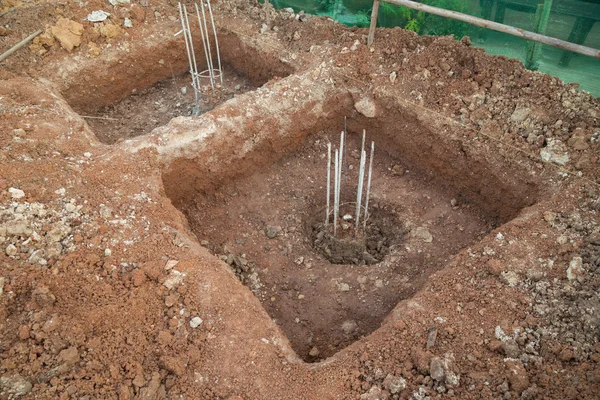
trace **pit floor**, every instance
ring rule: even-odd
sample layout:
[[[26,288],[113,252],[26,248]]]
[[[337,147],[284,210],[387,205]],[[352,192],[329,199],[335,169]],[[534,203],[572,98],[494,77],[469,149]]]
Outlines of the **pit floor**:
[[[96,112],[84,117],[100,141],[107,144],[113,144],[122,139],[126,139],[150,133],[153,129],[166,124],[173,118],[180,116],[191,116],[195,102],[194,91],[191,84],[191,78],[189,73],[185,73],[160,81],[149,87],[138,91],[118,102],[101,108]],[[205,113],[228,100],[239,94],[256,89],[249,79],[228,65],[224,64],[223,85],[218,80],[213,93],[208,79],[202,79],[200,106],[200,113]]]
[[[473,205],[453,201],[460,194],[431,185],[420,175],[378,149],[376,143],[370,209],[378,209],[385,221],[401,225],[402,237],[390,238],[390,251],[381,262],[371,265],[333,265],[313,248],[310,236],[310,223],[325,205],[327,144],[330,139],[336,148],[339,135],[320,133],[310,137],[300,150],[283,158],[274,165],[249,177],[232,182],[184,207],[183,211],[199,241],[224,260],[229,262],[242,280],[254,292],[270,315],[286,334],[298,355],[308,362],[318,361],[331,355],[378,328],[385,317],[399,301],[411,297],[422,287],[429,275],[443,267],[461,249],[476,241],[495,226],[495,222]],[[348,182],[347,201],[355,199],[360,142],[356,133],[348,132]],[[434,238],[429,242],[414,234],[418,227],[425,228]],[[278,233],[275,238],[266,237],[267,226]]]

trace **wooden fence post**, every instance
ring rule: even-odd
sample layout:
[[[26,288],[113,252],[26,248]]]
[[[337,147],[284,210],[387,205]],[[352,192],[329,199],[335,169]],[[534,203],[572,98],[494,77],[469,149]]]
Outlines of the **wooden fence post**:
[[[368,47],[371,47],[373,43],[376,28],[378,13],[378,9],[380,4],[380,0],[374,0],[371,17],[370,26],[368,37],[368,41],[367,43]]]

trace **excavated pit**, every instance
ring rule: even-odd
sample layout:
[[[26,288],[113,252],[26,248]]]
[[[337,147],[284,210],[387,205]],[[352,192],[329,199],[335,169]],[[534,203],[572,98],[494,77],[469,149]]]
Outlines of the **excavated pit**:
[[[101,107],[85,117],[87,122],[100,141],[111,145],[121,139],[126,139],[150,133],[155,128],[166,124],[173,118],[181,116],[192,116],[195,111],[195,97],[189,72],[171,77],[140,90],[134,89],[133,94],[116,103]],[[223,66],[224,71],[222,84],[217,80],[214,93],[208,79],[202,79],[201,95],[199,102],[199,114],[207,112],[226,101],[242,93],[256,89],[256,85],[245,75],[238,72],[228,64]]]
[[[98,139],[105,144],[113,144],[121,140],[147,134],[155,128],[165,125],[173,118],[182,116],[187,117],[192,115],[195,107],[195,95],[192,87],[188,61],[182,38],[150,43],[147,47],[136,47],[115,62],[115,57],[108,56],[102,60],[98,60],[94,68],[83,68],[79,74],[71,79],[63,94],[74,110],[84,118]],[[213,88],[208,78],[201,78],[201,93],[199,103],[199,114],[204,113],[239,95],[256,89],[272,79],[285,77],[294,71],[292,67],[279,59],[276,54],[268,54],[233,33],[220,32],[219,37],[223,74],[223,82],[218,77]],[[199,72],[207,69],[204,52],[196,45],[196,58]],[[107,78],[99,79],[98,68],[111,72]],[[199,36],[196,40],[201,43]]]
[[[374,331],[398,302],[410,298],[426,283],[428,276],[446,266],[453,256],[500,225],[516,216],[522,208],[534,204],[537,194],[537,186],[525,178],[506,179],[507,175],[516,177],[523,176],[518,166],[506,168],[487,160],[485,154],[478,159],[467,157],[463,147],[434,140],[431,130],[421,124],[416,117],[398,110],[378,119],[367,119],[355,113],[348,119],[348,198],[355,197],[361,132],[367,128],[368,139],[376,142],[370,207],[372,212],[365,237],[350,245],[350,257],[327,257],[327,240],[317,238],[324,220],[327,142],[339,140],[339,129],[330,127],[305,137],[299,149],[294,143],[282,157],[267,151],[260,154],[247,154],[244,160],[254,160],[255,164],[239,168],[232,165],[228,179],[210,177],[211,171],[194,170],[185,162],[185,173],[177,162],[163,176],[167,194],[186,217],[199,242],[228,264],[239,278],[259,299],[268,313],[286,334],[297,354],[307,362],[322,360]],[[189,182],[223,182],[217,185],[198,185],[191,191],[174,178],[183,175]],[[370,249],[364,257],[357,257],[363,246]],[[344,116],[339,116],[340,128]]]

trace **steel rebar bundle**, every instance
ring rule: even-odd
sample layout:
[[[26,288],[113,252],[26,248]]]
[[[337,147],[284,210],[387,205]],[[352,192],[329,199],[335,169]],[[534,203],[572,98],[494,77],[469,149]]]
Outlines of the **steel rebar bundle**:
[[[192,87],[194,88],[195,100],[194,116],[199,114],[199,104],[201,96],[201,87],[200,78],[208,78],[214,95],[215,91],[215,83],[218,76],[221,84],[223,83],[223,74],[216,28],[211,5],[209,0],[201,0],[200,8],[196,2],[195,6],[196,14],[202,40],[204,53],[206,58],[207,66],[207,70],[199,72],[196,60],[196,56],[193,43],[193,37],[190,26],[187,8],[178,2],[180,17],[185,44],[190,67],[190,74],[192,78]],[[218,67],[214,66],[209,29],[209,20],[214,39],[215,45],[217,63]]]

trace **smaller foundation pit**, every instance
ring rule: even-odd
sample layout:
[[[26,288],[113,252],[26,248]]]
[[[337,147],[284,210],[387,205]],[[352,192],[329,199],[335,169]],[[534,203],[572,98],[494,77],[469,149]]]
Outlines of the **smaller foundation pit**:
[[[234,97],[259,88],[273,78],[284,78],[293,72],[293,68],[278,58],[276,53],[267,53],[234,34],[219,32],[219,41],[222,63],[222,80],[217,76],[214,92],[207,77],[200,78],[201,94],[198,110],[195,110],[195,97],[183,38],[174,38],[169,41],[152,43],[152,47],[137,47],[117,57],[109,54],[70,77],[68,86],[62,93],[74,110],[84,118],[98,139],[105,144],[113,144],[121,140],[147,134],[156,128],[165,125],[174,117],[187,117],[208,112]],[[196,56],[199,71],[206,69],[205,54],[196,47]]]
[[[101,142],[111,144],[121,140],[147,134],[157,127],[167,124],[171,119],[182,116],[188,117],[194,115],[195,101],[194,90],[191,84],[190,73],[176,75],[156,83],[150,87],[139,90],[135,89],[131,95],[118,102],[100,108],[88,116],[83,117]],[[238,95],[257,88],[248,77],[239,73],[229,65],[225,65],[223,83],[217,81],[214,93],[208,79],[202,79],[203,83],[201,89],[202,95],[199,101],[199,110],[200,114],[210,111],[217,106]]]

